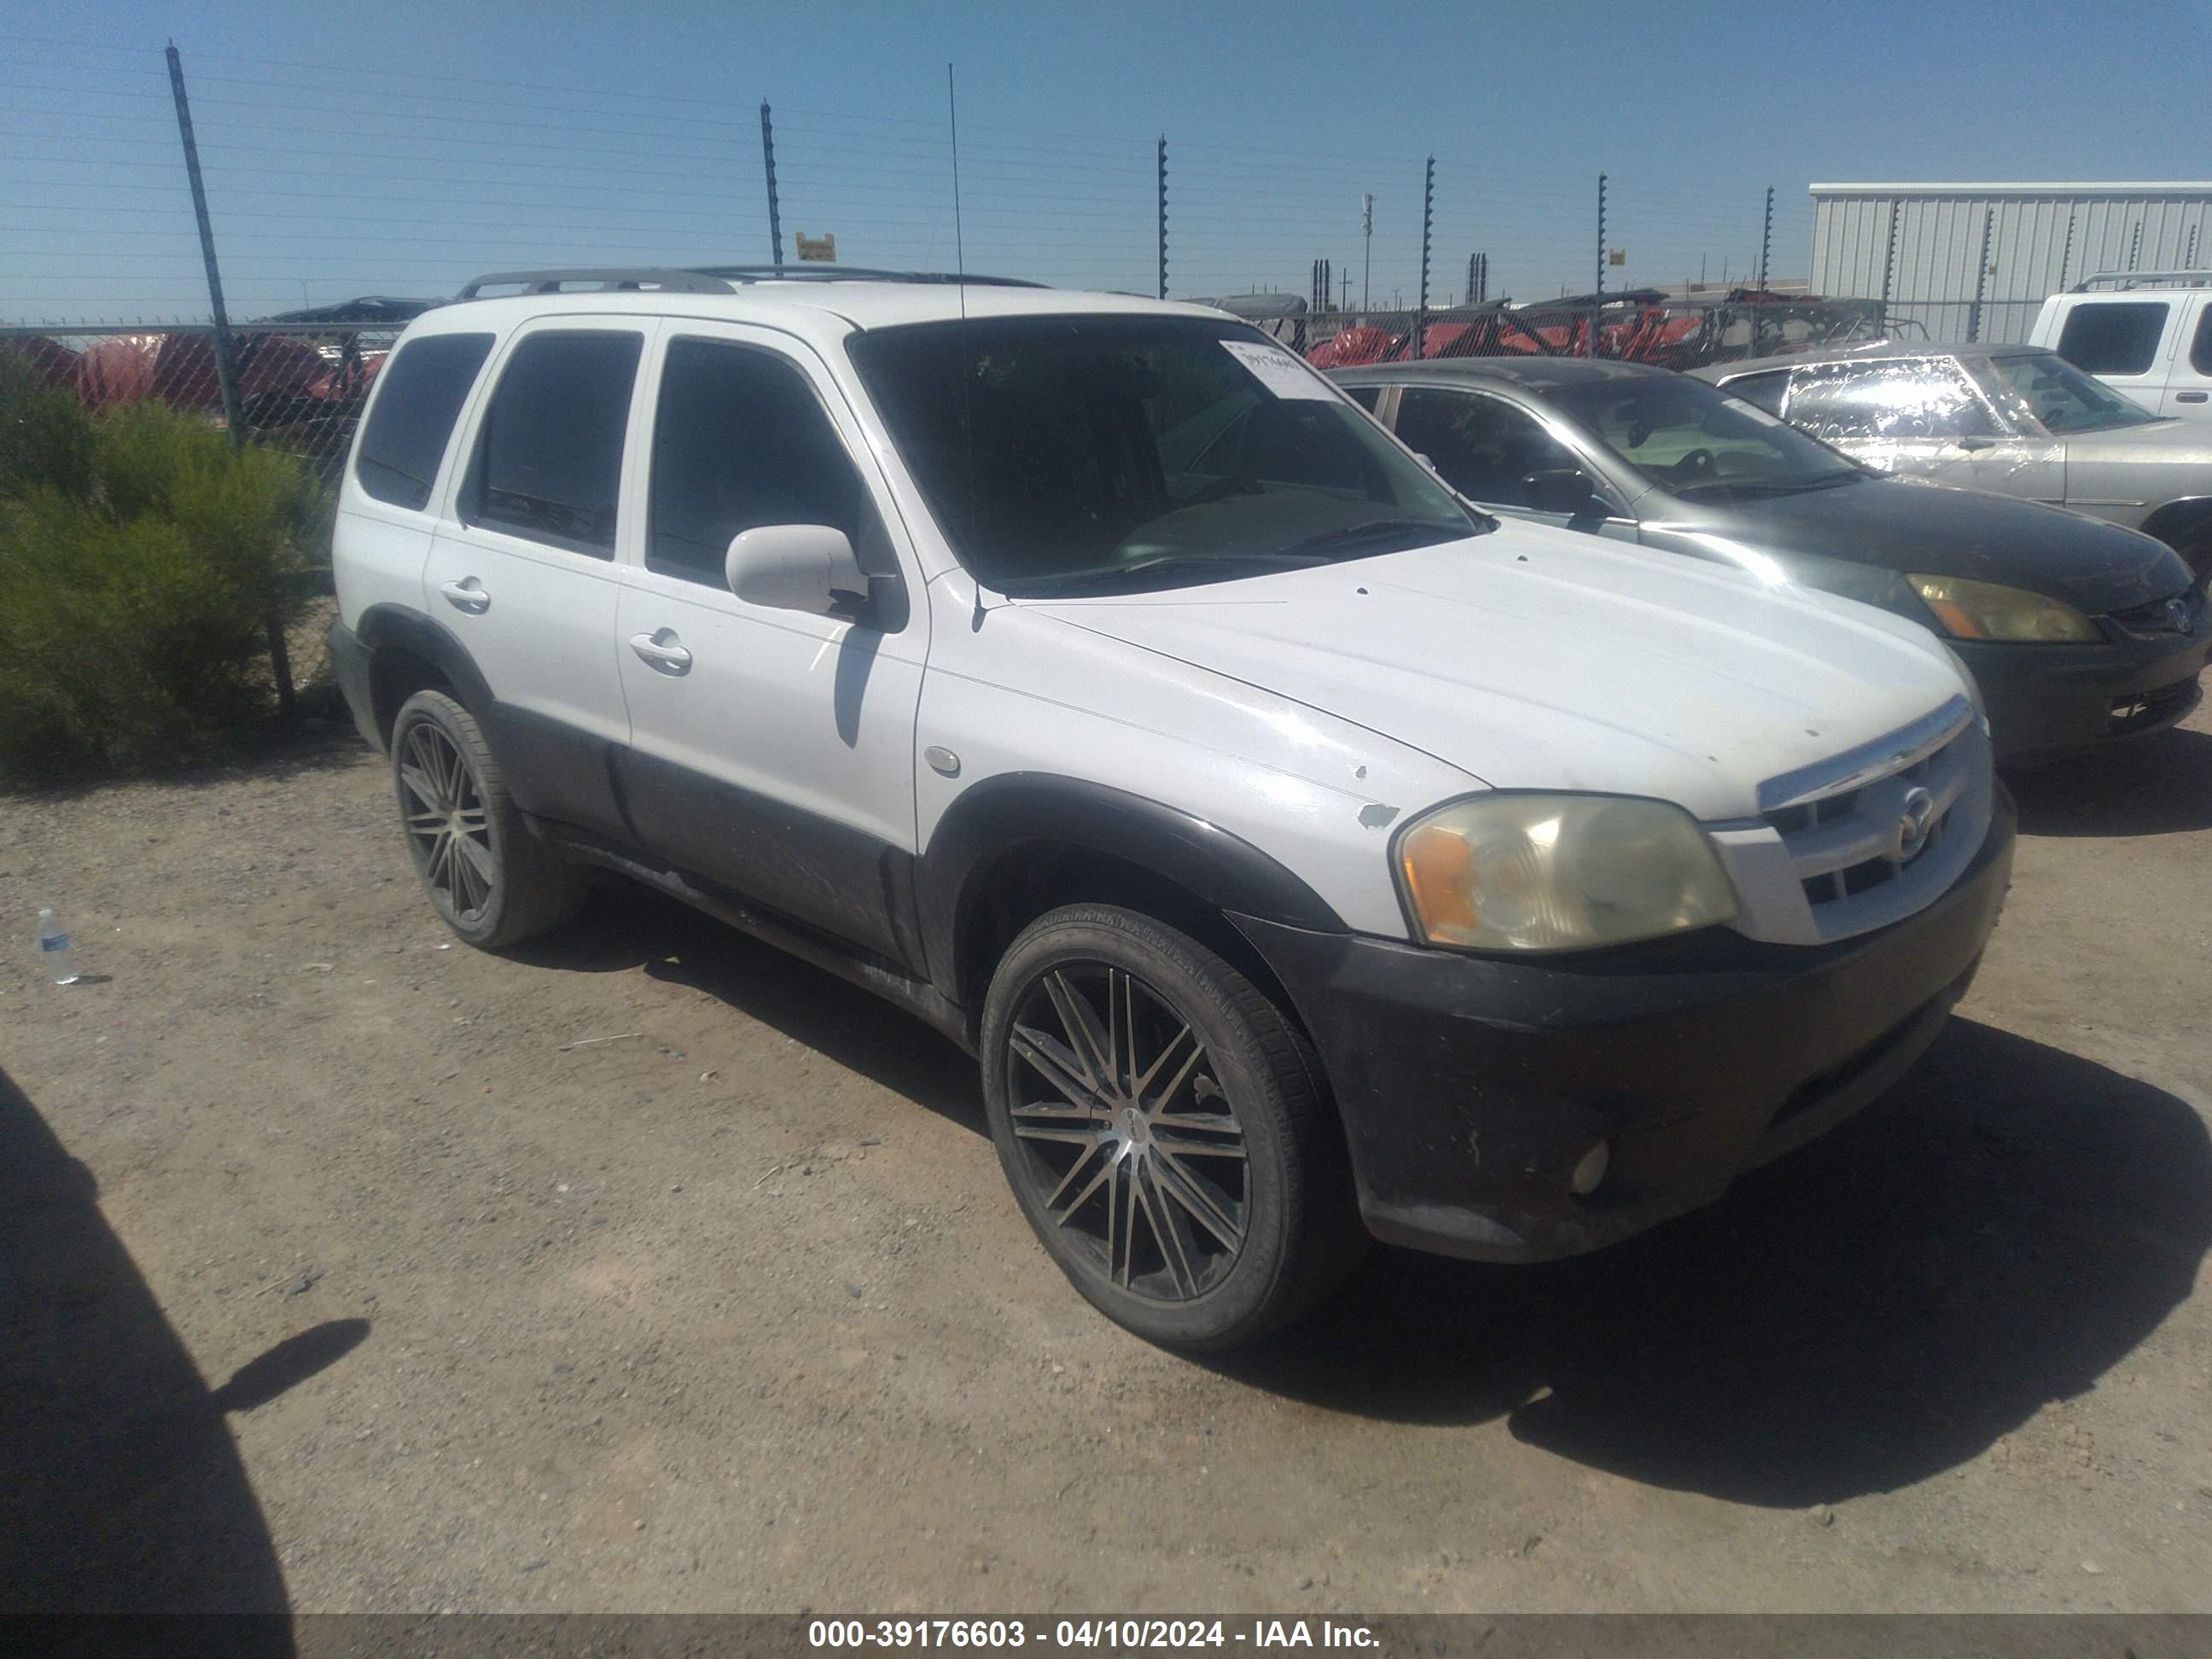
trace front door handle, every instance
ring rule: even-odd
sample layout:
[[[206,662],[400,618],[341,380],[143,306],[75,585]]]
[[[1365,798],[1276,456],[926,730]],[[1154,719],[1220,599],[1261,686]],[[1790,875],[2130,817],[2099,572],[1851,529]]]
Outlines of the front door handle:
[[[441,591],[444,597],[457,608],[470,614],[482,614],[489,608],[490,598],[483,589],[478,579],[471,576],[456,582],[447,582],[441,586]]]
[[[630,637],[629,645],[636,654],[658,672],[672,676],[681,676],[688,672],[693,661],[692,653],[681,645],[673,629],[662,629],[650,634],[641,633]]]

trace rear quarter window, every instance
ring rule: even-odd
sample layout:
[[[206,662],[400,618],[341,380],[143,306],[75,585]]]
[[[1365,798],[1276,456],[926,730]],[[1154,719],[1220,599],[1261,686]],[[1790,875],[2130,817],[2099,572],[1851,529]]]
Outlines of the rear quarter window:
[[[2165,301],[2094,301],[2077,306],[2068,317],[2056,347],[2057,354],[2091,374],[2140,374],[2152,368],[2170,311]]]
[[[364,492],[376,500],[418,512],[425,507],[459,411],[495,341],[491,333],[435,334],[405,343],[380,373],[377,393],[357,450],[355,475]]]

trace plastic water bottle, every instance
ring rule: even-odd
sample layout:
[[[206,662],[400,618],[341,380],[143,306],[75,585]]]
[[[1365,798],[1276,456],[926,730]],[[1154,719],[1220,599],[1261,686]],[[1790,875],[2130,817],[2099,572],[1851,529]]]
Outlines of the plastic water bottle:
[[[64,986],[76,982],[79,976],[74,960],[70,936],[62,928],[52,908],[42,908],[39,913],[37,939],[43,964],[57,985]]]

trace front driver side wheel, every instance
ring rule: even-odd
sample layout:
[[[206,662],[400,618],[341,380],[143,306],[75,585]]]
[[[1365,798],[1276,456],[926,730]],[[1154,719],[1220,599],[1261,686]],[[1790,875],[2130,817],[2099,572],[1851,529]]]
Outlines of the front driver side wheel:
[[[981,1042],[990,1128],[1008,1180],[1040,1241],[1079,1291],[1110,1317],[1146,1340],[1192,1349],[1224,1349],[1255,1339],[1292,1318],[1335,1285],[1360,1257],[1365,1237],[1353,1210],[1346,1158],[1311,1048],[1277,1007],[1230,963],[1186,934],[1132,910],[1086,904],[1051,912],[1023,932],[1000,962],[986,999]]]

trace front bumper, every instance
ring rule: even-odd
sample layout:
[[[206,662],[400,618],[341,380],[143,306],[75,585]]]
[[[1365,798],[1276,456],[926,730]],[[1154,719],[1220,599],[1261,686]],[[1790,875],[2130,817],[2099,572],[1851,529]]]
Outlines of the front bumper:
[[[1975,677],[1988,711],[1996,758],[2000,764],[2046,760],[2162,730],[2185,718],[2202,699],[2198,679],[2212,651],[2212,607],[2205,607],[2190,632],[2079,644],[2025,645],[1951,641]]]
[[[2001,787],[1985,842],[1951,889],[1917,915],[1878,932],[1824,947],[1767,946],[1720,930],[1577,961],[1508,962],[1241,918],[1237,923],[1284,984],[1319,1049],[1346,1133],[1364,1219],[1376,1237],[1413,1248],[1491,1261],[1534,1261],[1594,1250],[1716,1199],[1739,1174],[1819,1135],[1878,1096],[1923,1053],[1971,981],[2009,884],[2014,812]],[[1600,1139],[1611,1142],[1610,1170],[1592,1195],[1573,1195],[1569,1173]]]

